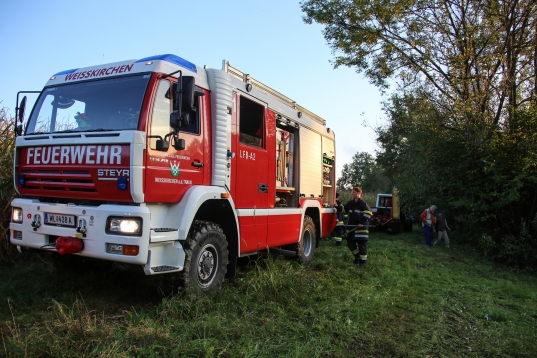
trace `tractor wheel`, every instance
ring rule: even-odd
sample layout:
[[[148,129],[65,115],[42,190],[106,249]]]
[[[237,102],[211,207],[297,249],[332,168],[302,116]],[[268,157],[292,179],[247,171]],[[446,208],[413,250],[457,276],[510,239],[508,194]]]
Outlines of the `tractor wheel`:
[[[298,260],[300,264],[307,265],[313,260],[316,246],[316,230],[315,225],[311,217],[306,215],[303,222],[302,235],[298,244],[297,255],[298,253]]]
[[[224,280],[227,268],[228,260],[228,251],[226,238],[220,226],[209,222],[205,222],[195,221],[192,225],[186,240],[183,245],[185,253],[185,260],[184,269],[179,275],[179,284],[197,295],[215,292],[219,290]]]

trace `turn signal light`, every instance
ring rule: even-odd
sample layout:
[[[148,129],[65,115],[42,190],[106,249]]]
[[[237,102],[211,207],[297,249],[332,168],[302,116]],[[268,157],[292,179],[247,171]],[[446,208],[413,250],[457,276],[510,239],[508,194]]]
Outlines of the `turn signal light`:
[[[123,245],[123,254],[129,256],[137,256],[139,253],[139,246],[133,245]]]
[[[139,246],[135,245],[127,245],[119,244],[107,243],[106,253],[107,252],[108,253],[120,255],[133,256],[137,256],[139,253]]]

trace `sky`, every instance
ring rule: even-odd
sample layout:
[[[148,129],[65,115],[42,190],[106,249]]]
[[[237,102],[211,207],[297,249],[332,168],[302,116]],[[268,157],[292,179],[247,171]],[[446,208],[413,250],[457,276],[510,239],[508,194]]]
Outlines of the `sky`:
[[[335,57],[322,35],[323,27],[317,24],[310,25],[303,23],[299,0],[200,0],[196,1],[172,0],[145,1],[131,0],[84,1],[78,0],[16,1],[0,0],[0,107],[6,107],[14,117],[17,91],[42,90],[49,77],[60,71],[169,53],[179,56],[201,67],[222,68],[222,60],[228,60],[230,64],[297,102],[301,106],[324,118],[336,136],[336,170],[339,177],[343,165],[351,162],[353,155],[359,152],[368,152],[374,156],[377,149],[373,128],[385,123],[385,116],[381,109],[383,98],[378,90],[352,68],[342,67],[335,70],[331,62]],[[28,95],[27,115],[37,96]]]

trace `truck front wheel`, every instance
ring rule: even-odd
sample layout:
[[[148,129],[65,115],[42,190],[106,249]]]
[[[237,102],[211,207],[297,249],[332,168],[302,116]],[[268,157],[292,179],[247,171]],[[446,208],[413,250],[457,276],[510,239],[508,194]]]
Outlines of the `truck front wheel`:
[[[180,284],[188,290],[190,289],[197,294],[203,294],[218,291],[223,283],[227,268],[228,254],[227,243],[226,238],[220,226],[209,222],[203,222],[195,221],[192,226],[183,247],[186,255],[184,269],[179,278]]]
[[[316,244],[316,230],[315,225],[311,217],[306,215],[304,218],[303,224],[302,235],[298,244],[298,249],[297,251],[299,264],[307,265],[313,261]]]

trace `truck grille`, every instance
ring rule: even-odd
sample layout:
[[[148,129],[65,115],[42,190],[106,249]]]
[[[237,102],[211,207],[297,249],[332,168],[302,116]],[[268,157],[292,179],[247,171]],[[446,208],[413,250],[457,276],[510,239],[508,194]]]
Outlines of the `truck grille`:
[[[31,189],[78,192],[97,192],[94,182],[89,171],[81,170],[25,170],[21,172],[25,175],[25,187]]]

